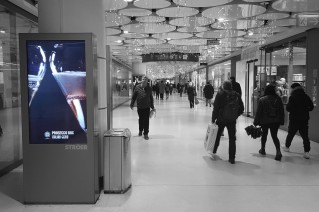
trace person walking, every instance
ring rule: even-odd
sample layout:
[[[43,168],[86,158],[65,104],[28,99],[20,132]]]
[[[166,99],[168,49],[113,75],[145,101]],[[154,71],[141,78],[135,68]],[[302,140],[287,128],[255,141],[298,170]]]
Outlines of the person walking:
[[[187,89],[188,99],[190,104],[190,108],[194,108],[194,104],[195,96],[197,96],[197,94],[195,88],[195,86],[194,88],[192,82],[189,82],[188,88]]]
[[[160,99],[163,100],[164,96],[165,89],[165,85],[163,81],[162,80],[159,84],[159,89]]]
[[[227,128],[229,137],[229,160],[228,160],[231,164],[235,164],[236,146],[236,121],[238,117],[242,114],[244,110],[244,106],[240,96],[238,93],[232,90],[232,86],[230,81],[225,81],[223,84],[223,89],[217,93],[213,106],[214,106],[212,114],[212,123],[216,123],[218,126],[218,130],[214,148],[212,156],[213,160],[216,156],[216,154],[220,141],[221,135],[225,127]]]
[[[230,79],[232,85],[232,89],[242,96],[242,92],[240,84],[237,82],[236,81],[234,76],[231,76]]]
[[[154,101],[151,87],[147,85],[148,79],[147,77],[143,77],[141,84],[136,87],[134,91],[130,105],[130,107],[133,111],[133,107],[136,100],[137,102],[137,110],[139,118],[139,136],[142,136],[143,131],[144,133],[144,138],[145,140],[149,140],[149,135],[148,137],[149,130],[149,126],[150,108],[155,111],[154,105]]]
[[[263,133],[261,139],[261,148],[258,152],[262,155],[266,155],[265,147],[267,139],[268,131],[270,129],[271,136],[273,140],[274,144],[276,148],[276,153],[275,160],[281,161],[282,156],[280,148],[280,142],[277,135],[279,126],[284,124],[284,110],[283,103],[280,97],[276,93],[276,87],[272,84],[268,84],[265,89],[264,96],[259,99],[257,110],[254,120],[253,125],[260,125]]]
[[[308,113],[314,109],[314,105],[309,96],[305,92],[301,85],[298,83],[293,83],[291,86],[292,91],[285,109],[289,112],[289,121],[288,132],[283,150],[288,152],[291,145],[293,138],[298,130],[303,140],[304,150],[304,158],[309,159],[310,157],[309,153],[311,148],[309,138],[308,136],[309,120],[310,117]]]
[[[168,100],[170,93],[170,86],[169,82],[167,82],[165,87],[166,99],[167,100]]]
[[[211,103],[212,105],[211,100],[212,100],[214,93],[214,89],[212,85],[211,86],[210,82],[207,82],[207,83],[204,88],[203,90],[204,92],[204,96],[206,99],[206,105],[207,107],[209,103],[210,107],[211,107]]]

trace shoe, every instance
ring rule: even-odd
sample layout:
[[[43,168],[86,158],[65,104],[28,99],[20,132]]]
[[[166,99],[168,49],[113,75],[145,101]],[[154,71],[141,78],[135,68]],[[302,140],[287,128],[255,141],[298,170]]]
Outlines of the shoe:
[[[144,135],[144,139],[146,140],[150,140],[149,139],[148,135]]]
[[[305,152],[303,157],[306,159],[310,159],[310,157],[309,152]]]
[[[138,136],[142,136],[142,132],[141,130],[138,134]]]
[[[233,159],[229,159],[228,162],[232,164],[235,164],[235,160]]]
[[[266,155],[266,153],[264,149],[260,149],[259,152],[259,154],[264,155]]]
[[[217,154],[215,153],[209,153],[210,157],[212,160],[216,160],[217,158]]]
[[[283,151],[288,152],[290,152],[290,149],[284,145],[281,146]]]
[[[281,154],[277,154],[275,157],[276,162],[277,161],[281,161],[282,155]]]

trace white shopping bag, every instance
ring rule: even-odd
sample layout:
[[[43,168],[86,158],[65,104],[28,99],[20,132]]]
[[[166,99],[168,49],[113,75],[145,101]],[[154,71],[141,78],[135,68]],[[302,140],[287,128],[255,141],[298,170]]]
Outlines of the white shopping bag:
[[[209,123],[208,126],[204,142],[204,146],[206,151],[210,154],[212,154],[214,148],[217,135],[218,130],[218,126],[214,123]]]

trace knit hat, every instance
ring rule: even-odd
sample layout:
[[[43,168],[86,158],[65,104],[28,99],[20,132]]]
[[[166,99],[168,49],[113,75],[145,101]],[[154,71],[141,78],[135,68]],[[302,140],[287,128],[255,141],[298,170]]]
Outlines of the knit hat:
[[[293,83],[291,86],[292,89],[297,88],[295,87],[301,86],[299,83]]]

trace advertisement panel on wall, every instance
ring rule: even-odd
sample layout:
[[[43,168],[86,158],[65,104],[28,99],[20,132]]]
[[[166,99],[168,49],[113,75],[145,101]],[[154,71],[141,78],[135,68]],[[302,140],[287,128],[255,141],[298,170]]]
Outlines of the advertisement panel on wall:
[[[59,144],[74,143],[72,144],[86,143],[86,133],[87,129],[86,116],[86,75],[85,40],[30,40],[26,42],[27,58],[28,88],[28,100],[29,106],[28,110],[29,120],[29,144]]]

